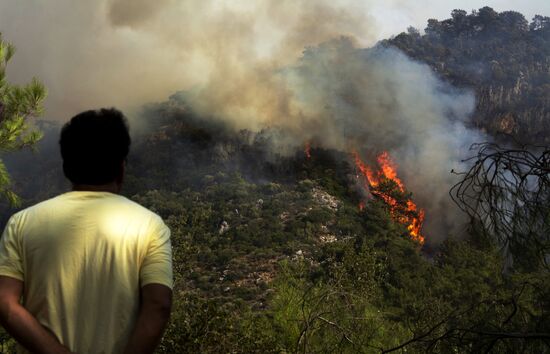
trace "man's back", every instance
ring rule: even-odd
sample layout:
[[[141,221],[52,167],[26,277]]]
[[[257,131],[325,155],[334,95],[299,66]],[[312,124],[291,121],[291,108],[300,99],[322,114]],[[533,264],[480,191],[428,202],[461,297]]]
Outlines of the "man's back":
[[[81,353],[114,353],[123,351],[135,324],[139,308],[139,291],[142,286],[153,283],[172,287],[171,256],[169,230],[157,215],[121,196],[107,192],[73,191],[41,203],[17,213],[10,219],[0,242],[0,274],[21,280],[25,283],[23,299],[23,305],[71,351]]]

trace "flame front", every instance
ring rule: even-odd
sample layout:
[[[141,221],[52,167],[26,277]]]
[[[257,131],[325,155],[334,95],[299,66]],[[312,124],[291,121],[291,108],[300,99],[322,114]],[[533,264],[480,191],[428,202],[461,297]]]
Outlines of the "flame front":
[[[391,195],[379,188],[382,181],[385,180],[393,181],[401,193],[405,193],[405,187],[403,183],[399,178],[397,172],[397,167],[388,152],[382,152],[377,158],[377,162],[379,166],[379,170],[375,172],[365,163],[361,159],[357,152],[353,150],[352,154],[354,158],[355,164],[366,180],[366,188],[375,196],[380,198],[388,205],[392,218],[407,226],[410,237],[421,245],[426,241],[421,233],[421,231],[425,216],[424,210],[418,208],[416,204],[410,199],[406,199],[406,205],[402,205]],[[359,207],[362,211],[365,205],[362,200]]]
[[[305,144],[304,151],[305,154],[308,159],[312,158],[311,157],[311,146],[310,142],[306,142]]]
[[[381,172],[386,179],[394,181],[402,192],[406,191],[405,190],[403,182],[397,177],[397,167],[393,161],[392,161],[388,152],[383,152],[378,156],[377,161],[381,169]]]
[[[366,178],[368,183],[370,186],[374,187],[378,186],[379,182],[379,181],[377,177],[370,168],[370,167],[363,162],[360,158],[357,152],[353,152],[354,160],[355,158],[355,163],[358,168],[361,172]]]

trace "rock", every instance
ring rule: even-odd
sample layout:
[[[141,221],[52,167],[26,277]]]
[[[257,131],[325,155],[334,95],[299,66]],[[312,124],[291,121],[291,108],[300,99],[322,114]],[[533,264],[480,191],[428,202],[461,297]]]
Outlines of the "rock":
[[[332,210],[336,211],[338,208],[340,203],[338,199],[337,198],[322,190],[318,188],[313,188],[312,193],[313,198],[315,199],[317,203],[322,205]]]
[[[262,208],[264,202],[263,199],[258,199],[256,203],[256,207],[258,208]]]
[[[337,241],[337,237],[335,235],[329,234],[324,234],[319,236],[319,240],[323,243],[331,243]]]
[[[224,220],[219,224],[219,235],[221,235],[226,232],[227,232],[230,227],[228,223]]]

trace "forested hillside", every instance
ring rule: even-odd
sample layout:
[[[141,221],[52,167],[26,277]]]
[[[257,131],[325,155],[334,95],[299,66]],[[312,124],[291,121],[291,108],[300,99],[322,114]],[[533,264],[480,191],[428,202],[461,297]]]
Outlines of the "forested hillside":
[[[393,349],[410,352],[480,351],[484,350],[539,353],[548,350],[550,279],[547,266],[533,261],[525,268],[522,262],[510,267],[497,239],[475,227],[467,240],[447,240],[438,250],[427,250],[411,239],[405,227],[393,218],[383,199],[374,198],[362,209],[358,208],[360,197],[348,178],[357,171],[340,152],[311,149],[309,158],[302,151],[291,157],[272,156],[265,149],[261,134],[250,140],[245,132],[233,136],[220,125],[200,124],[176,94],[169,102],[148,107],[146,116],[157,117],[150,132],[136,138],[130,159],[124,194],[159,213],[172,230],[176,280],[174,313],[159,353],[228,352],[242,353],[291,352],[376,352]],[[54,144],[51,150],[42,145],[40,164],[28,165],[32,169],[13,173],[17,181],[29,172],[42,179],[21,179],[20,194],[30,203],[60,192],[64,189],[58,158],[53,154]],[[8,352],[12,342],[6,341],[3,348]],[[514,253],[520,259],[529,253]],[[399,192],[388,182],[386,188]]]
[[[537,15],[529,23],[522,14],[512,11],[497,12],[488,6],[469,13],[463,10],[454,10],[451,14],[451,18],[441,21],[430,19],[423,34],[413,28],[381,43],[384,45],[397,47],[411,57],[429,65],[443,77],[457,87],[465,87],[475,90],[477,106],[474,120],[477,125],[493,134],[504,134],[512,137],[522,144],[548,144],[550,140],[550,17]]]
[[[309,147],[290,155],[279,155],[270,148],[270,132],[235,131],[221,121],[199,117],[185,101],[185,93],[176,93],[166,102],[147,105],[132,130],[133,139],[123,194],[160,214],[172,231],[175,271],[174,312],[158,353],[425,353],[478,353],[550,353],[550,276],[548,258],[550,251],[550,182],[548,178],[550,154],[546,148],[535,151],[501,149],[494,145],[481,145],[472,151],[471,170],[465,174],[452,195],[468,215],[467,234],[460,238],[438,235],[445,240],[438,248],[415,241],[395,210],[408,210],[410,192],[385,177],[367,199],[358,182],[361,172],[348,152]],[[550,19],[539,17],[530,26],[519,13],[497,13],[485,7],[471,14],[456,10],[446,21],[430,20],[424,36],[413,30],[380,44],[396,46],[415,59],[426,62],[454,86],[474,88],[477,97],[476,124],[493,133],[508,133],[522,141],[545,143],[549,134],[538,134],[543,127],[550,133],[549,110]],[[58,125],[43,124],[45,135],[36,152],[7,156],[6,163],[25,206],[67,190],[57,152]],[[12,352],[14,341],[2,332],[0,352]],[[15,210],[4,204],[1,217],[5,220]],[[390,207],[387,196],[398,205]]]

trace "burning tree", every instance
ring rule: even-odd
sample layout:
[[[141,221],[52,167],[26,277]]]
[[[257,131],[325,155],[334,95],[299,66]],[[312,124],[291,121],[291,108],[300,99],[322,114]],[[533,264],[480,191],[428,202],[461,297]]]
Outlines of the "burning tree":
[[[509,253],[516,264],[527,269],[535,269],[541,266],[548,269],[550,257],[550,150],[546,148],[532,148],[506,149],[492,143],[475,144],[472,149],[478,149],[478,154],[465,161],[474,162],[468,172],[458,173],[463,179],[451,189],[451,196],[463,211],[469,215],[472,221],[473,231],[495,240]]]
[[[377,162],[379,166],[379,170],[374,170],[368,165],[362,161],[358,153],[354,151],[353,154],[355,165],[365,178],[365,189],[369,190],[373,196],[381,200],[388,206],[390,214],[394,220],[406,226],[412,239],[422,245],[425,239],[421,232],[423,222],[425,217],[424,210],[418,208],[412,199],[410,194],[406,192],[404,184],[399,178],[397,174],[397,167],[388,152],[383,152],[377,156]],[[360,208],[365,205],[361,202]]]

